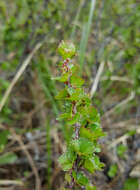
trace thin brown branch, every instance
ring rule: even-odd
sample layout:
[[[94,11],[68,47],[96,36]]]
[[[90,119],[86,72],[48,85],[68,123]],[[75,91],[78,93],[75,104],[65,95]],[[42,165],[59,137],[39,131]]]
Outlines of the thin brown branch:
[[[105,113],[102,117],[102,119],[107,117],[112,114],[115,110],[125,105],[129,102],[133,100],[135,97],[135,92],[133,91],[131,91],[130,95],[126,98],[123,100],[118,104],[114,107]]]
[[[22,150],[26,156],[29,162],[31,167],[36,179],[36,185],[35,190],[40,190],[41,184],[39,176],[38,171],[31,156],[23,142],[20,136],[16,134],[15,130],[11,128],[10,127],[10,132],[11,132],[15,139],[19,144],[20,145]]]

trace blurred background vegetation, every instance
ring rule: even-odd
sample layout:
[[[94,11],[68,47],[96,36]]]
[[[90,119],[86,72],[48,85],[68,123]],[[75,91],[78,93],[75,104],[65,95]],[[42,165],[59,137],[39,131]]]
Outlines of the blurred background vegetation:
[[[57,51],[57,47],[61,40],[70,40],[77,46],[77,57],[72,61],[79,62],[81,76],[86,80],[85,90],[92,93],[93,105],[98,108],[101,115],[101,123],[104,130],[108,133],[101,141],[102,151],[99,156],[105,164],[105,169],[90,176],[91,182],[100,190],[138,190],[140,175],[140,65],[140,0],[98,0],[70,0],[0,0],[0,101],[2,100],[12,80],[17,74],[19,70],[38,43],[43,44],[33,56],[28,66],[22,76],[14,86],[6,103],[0,114],[0,189],[3,190],[35,190],[60,190],[65,183],[64,174],[58,164],[57,159],[65,149],[65,145],[69,140],[70,129],[66,128],[65,123],[58,122],[56,118],[61,111],[62,105],[55,100],[55,96],[62,86],[50,78],[58,75],[58,64],[60,60]]]

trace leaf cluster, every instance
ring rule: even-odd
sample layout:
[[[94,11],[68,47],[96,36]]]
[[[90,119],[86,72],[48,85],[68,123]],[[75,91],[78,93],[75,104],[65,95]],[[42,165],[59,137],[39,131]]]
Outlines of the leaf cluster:
[[[91,173],[97,170],[101,170],[104,165],[105,164],[101,163],[97,154],[100,150],[100,146],[97,142],[98,138],[104,136],[104,134],[100,125],[100,116],[98,112],[92,104],[90,97],[87,93],[85,93],[82,87],[84,81],[81,77],[77,75],[77,65],[71,62],[70,58],[72,58],[75,54],[75,49],[73,44],[66,43],[63,41],[59,46],[58,51],[64,60],[63,65],[61,65],[61,76],[56,79],[65,84],[65,87],[57,94],[56,99],[64,102],[64,112],[59,116],[58,120],[63,120],[66,122],[67,126],[73,128],[73,133],[71,137],[71,140],[67,146],[66,152],[62,154],[59,158],[59,162],[61,165],[64,171],[68,171],[71,174],[69,178],[69,183],[71,183],[72,178],[76,184],[86,187],[86,190],[94,190],[95,188],[91,185],[89,185],[89,181],[87,177],[80,171],[83,168]]]

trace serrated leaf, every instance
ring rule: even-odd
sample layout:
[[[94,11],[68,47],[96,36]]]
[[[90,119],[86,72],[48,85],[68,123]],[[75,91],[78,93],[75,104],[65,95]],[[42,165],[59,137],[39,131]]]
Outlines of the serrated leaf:
[[[84,105],[86,106],[80,106],[78,109],[78,110],[81,114],[82,115],[84,120],[86,120],[87,123],[87,120],[90,124],[93,123],[93,124],[97,122],[98,123],[100,123],[100,116],[95,108],[92,106]]]
[[[91,135],[93,135],[91,131],[90,133],[90,130],[86,128],[82,127],[80,129],[80,136],[83,137],[87,138],[92,141],[93,141],[93,136]]]
[[[72,75],[70,79],[70,81],[72,85],[72,86],[79,87],[83,85],[84,84],[84,80],[81,78],[75,75]]]
[[[100,162],[99,157],[95,155],[94,158],[95,165],[97,170],[100,170],[105,166],[104,163]]]
[[[64,58],[62,59],[71,58],[75,55],[76,51],[76,49],[73,43],[71,42],[66,42],[62,41],[59,45],[58,50],[59,54]]]
[[[80,115],[79,113],[76,113],[70,121],[68,121],[66,122],[70,125],[73,125],[79,121]]]
[[[105,164],[101,163],[98,157],[99,156],[92,156],[92,157],[85,159],[84,166],[88,171],[92,173],[96,170],[101,170],[104,165]]]
[[[78,88],[75,89],[74,88],[72,93],[71,93],[69,98],[68,99],[72,101],[78,101],[83,98],[84,94],[84,91],[82,89]]]
[[[102,137],[106,135],[102,130],[102,128],[98,127],[100,128],[95,128],[94,125],[91,125],[90,128],[90,130],[93,134],[93,139],[99,139],[97,138]]]
[[[71,113],[64,113],[60,115],[57,119],[58,120],[66,120],[70,118],[71,118]]]
[[[89,107],[88,120],[95,123],[96,122],[98,122],[99,124],[100,120],[100,116],[98,112],[95,107],[91,106]]]
[[[116,176],[118,168],[116,164],[112,164],[109,169],[108,174],[108,176],[112,178]]]
[[[67,73],[63,73],[62,75],[59,79],[60,82],[64,82],[68,81],[69,75],[68,71]]]
[[[84,128],[86,127],[81,127],[80,130],[80,136],[83,137],[87,138],[91,141],[95,141],[97,139],[102,136],[106,136],[105,135],[102,130],[102,129],[91,130],[90,127]]]
[[[86,190],[96,190],[96,187],[90,184],[89,183],[86,187]]]
[[[80,66],[77,64],[73,64],[72,63],[73,67],[71,67],[71,72],[72,74],[76,74],[80,69]],[[71,65],[70,63],[69,65]]]
[[[72,143],[71,143],[74,150],[77,154],[82,155],[88,156],[89,155],[93,153],[95,148],[93,143],[87,139],[86,138],[82,138],[82,137],[78,139],[72,141]]]
[[[84,164],[84,168],[88,170],[89,172],[93,173],[95,170],[94,164],[95,166],[94,161],[92,158],[89,158],[85,160]]]
[[[79,185],[81,185],[86,186],[88,183],[88,178],[81,172],[80,172],[76,174],[76,178],[74,178]]]
[[[17,159],[17,155],[15,153],[11,152],[7,153],[6,153],[0,156],[0,165],[10,164],[15,163]]]
[[[70,87],[68,88],[67,89],[67,90],[70,96],[71,95],[75,92],[75,89],[71,87]]]
[[[61,90],[57,95],[57,96],[54,97],[59,100],[66,98],[68,95],[67,90],[65,89]]]
[[[67,171],[72,168],[74,162],[76,158],[76,157],[75,153],[71,150],[68,150],[68,151],[64,153],[64,154],[60,156],[58,160],[62,167],[64,171]]]

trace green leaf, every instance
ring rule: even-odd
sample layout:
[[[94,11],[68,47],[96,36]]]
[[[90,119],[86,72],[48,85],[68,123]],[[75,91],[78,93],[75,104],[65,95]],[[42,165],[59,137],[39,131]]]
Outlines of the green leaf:
[[[74,162],[76,158],[76,157],[75,153],[71,150],[66,150],[68,151],[64,153],[64,154],[60,156],[58,160],[62,167],[64,171],[67,171],[72,168]]]
[[[99,156],[93,156],[91,157],[86,159],[84,163],[84,167],[90,172],[92,173],[96,170],[101,170],[104,165],[105,164],[101,163],[98,157]]]
[[[79,65],[77,64],[71,64],[73,65],[72,67],[70,63],[69,65],[70,69],[72,74],[77,74],[77,73],[80,69]]]
[[[136,130],[130,130],[130,132],[129,130],[127,134],[130,136],[132,136],[136,134]]]
[[[89,121],[90,121],[94,123],[97,122],[99,123],[100,121],[100,116],[98,112],[95,107],[91,106],[89,107],[88,120]]]
[[[96,190],[96,187],[90,184],[86,185],[86,190]]]
[[[58,120],[69,120],[67,119],[71,118],[71,112],[67,113],[64,113],[60,115],[57,119]]]
[[[3,130],[5,131],[1,131],[0,134],[0,151],[1,153],[4,149],[6,144],[7,144],[9,132],[8,130]]]
[[[97,153],[101,152],[101,149],[100,144],[97,143],[97,141],[94,141],[95,147],[95,151],[93,151]]]
[[[75,92],[75,89],[71,87],[70,87],[68,88],[67,89],[67,90],[70,96],[71,95]]]
[[[84,109],[88,107],[89,109],[90,103],[91,105],[91,100],[88,94],[84,94],[83,92],[82,98],[77,102],[77,109],[82,115],[86,115],[85,112],[86,110],[88,113],[88,109],[86,109]]]
[[[134,178],[130,178],[126,180],[124,184],[123,190],[138,190],[139,186],[138,188],[139,184],[138,179]]]
[[[76,49],[73,43],[69,42],[66,42],[62,41],[59,45],[58,50],[59,54],[64,58],[62,59],[71,58],[74,56],[75,56],[76,52]]]
[[[112,164],[109,169],[108,174],[108,176],[112,178],[116,176],[118,168],[116,164]]]
[[[16,154],[11,152],[7,153],[6,153],[0,156],[0,165],[11,164],[16,162],[17,158]]]
[[[88,129],[84,127],[81,127],[80,130],[80,136],[83,137],[87,138],[92,141],[93,141],[93,133]]]
[[[69,73],[67,72],[68,73],[63,73],[61,77],[59,79],[60,82],[64,82],[68,81],[69,77]]]
[[[80,136],[83,137],[87,138],[92,141],[93,141],[99,138],[100,137],[105,135],[102,130],[101,128],[93,130],[90,129],[90,127],[84,128],[86,127],[81,127],[80,130]]]
[[[86,168],[89,172],[93,173],[95,170],[95,166],[94,159],[90,158],[89,158],[85,160],[84,164],[85,170]]]
[[[117,147],[117,153],[121,158],[125,158],[125,155],[124,155],[128,148],[128,147],[122,144],[118,146]]]
[[[69,98],[68,99],[72,101],[78,101],[83,98],[84,94],[84,93],[83,89],[79,88],[73,89],[73,92],[71,93]]]
[[[80,172],[75,175],[73,175],[74,178],[79,185],[81,185],[86,186],[88,183],[88,178],[81,172]]]
[[[93,153],[95,149],[95,147],[93,143],[87,139],[82,137],[78,138],[80,139],[72,140],[71,144],[75,152],[80,155],[85,155],[85,156],[89,155]]]
[[[78,122],[80,118],[80,114],[78,113],[76,113],[70,121],[67,121],[68,124],[73,125]]]
[[[86,106],[83,106],[79,107],[78,111],[80,112],[84,119],[85,121],[86,119],[86,123],[88,121],[90,123],[94,123],[92,124],[99,123],[100,123],[100,116],[96,109],[92,106],[84,105]]]
[[[71,175],[67,173],[66,172],[65,177],[66,181],[70,183],[71,181]]]
[[[61,90],[57,95],[57,96],[54,97],[59,100],[66,98],[68,95],[67,90],[65,89]]]
[[[98,170],[100,170],[104,167],[104,163],[100,162],[99,157],[95,155],[94,158],[95,166],[97,167],[94,167]]]
[[[90,127],[91,130],[93,134],[93,139],[99,139],[97,138],[102,137],[106,135],[102,130],[102,128],[96,128],[94,124],[93,123]]]
[[[72,75],[70,79],[70,81],[72,85],[72,86],[79,87],[83,85],[84,84],[84,80],[81,78],[75,75]]]

